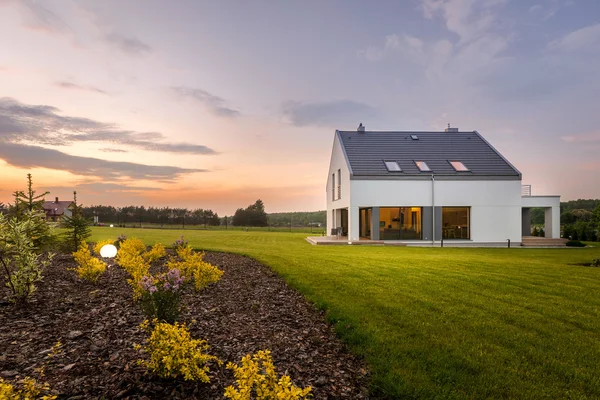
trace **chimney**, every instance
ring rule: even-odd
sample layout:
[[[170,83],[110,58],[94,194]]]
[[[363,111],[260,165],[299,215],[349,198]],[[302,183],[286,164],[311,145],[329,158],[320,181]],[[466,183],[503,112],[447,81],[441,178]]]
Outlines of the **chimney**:
[[[360,123],[357,129],[358,132],[363,133],[365,132],[365,128],[362,123]]]
[[[58,203],[59,202],[59,198],[57,197],[55,197],[55,203]]]
[[[445,132],[459,132],[459,128],[452,128],[450,127],[450,123],[448,123],[447,128],[446,127]]]

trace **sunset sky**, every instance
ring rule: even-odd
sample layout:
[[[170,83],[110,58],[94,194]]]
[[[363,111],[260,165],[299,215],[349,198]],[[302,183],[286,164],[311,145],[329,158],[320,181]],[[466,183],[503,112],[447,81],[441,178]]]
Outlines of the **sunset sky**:
[[[563,200],[600,197],[600,0],[234,1],[164,1],[0,0],[0,201],[9,202],[11,191],[24,188],[26,173],[33,173],[35,187],[67,200],[76,189],[83,204],[203,207],[226,215],[261,198],[269,212],[325,209],[327,168],[335,129],[352,130],[361,122],[370,130],[443,130],[447,123],[466,131],[477,130],[523,173],[523,184],[533,184],[533,194],[560,194]]]

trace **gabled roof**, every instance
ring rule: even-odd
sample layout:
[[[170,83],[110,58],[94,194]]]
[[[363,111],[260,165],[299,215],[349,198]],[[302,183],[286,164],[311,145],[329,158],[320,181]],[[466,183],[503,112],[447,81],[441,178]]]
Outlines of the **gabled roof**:
[[[481,179],[497,179],[520,180],[522,174],[477,132],[419,132],[337,131],[352,174],[352,179],[430,179],[433,172],[436,178],[468,180]],[[403,172],[388,171],[384,161],[396,161]],[[469,171],[456,171],[449,161],[461,161]],[[414,161],[425,161],[432,172],[421,172]]]
[[[60,216],[64,214],[65,209],[69,208],[73,203],[73,201],[47,201],[43,203],[43,208],[46,213],[46,215],[51,216]]]

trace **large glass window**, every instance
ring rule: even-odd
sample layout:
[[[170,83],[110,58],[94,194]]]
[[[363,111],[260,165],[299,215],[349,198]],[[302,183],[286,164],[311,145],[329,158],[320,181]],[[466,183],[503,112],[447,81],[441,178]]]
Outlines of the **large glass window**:
[[[422,237],[422,207],[382,207],[380,210],[380,240],[420,240]]]
[[[470,239],[470,207],[442,207],[442,235],[444,239]]]

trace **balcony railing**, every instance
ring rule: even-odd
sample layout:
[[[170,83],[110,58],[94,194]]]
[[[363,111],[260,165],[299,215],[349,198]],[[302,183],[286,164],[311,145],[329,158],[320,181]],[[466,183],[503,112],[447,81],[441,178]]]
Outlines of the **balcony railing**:
[[[522,185],[521,191],[521,195],[524,196],[531,196],[532,190],[531,191],[532,186],[530,185]]]
[[[337,188],[337,198],[338,200],[341,199],[341,185],[338,185]]]

